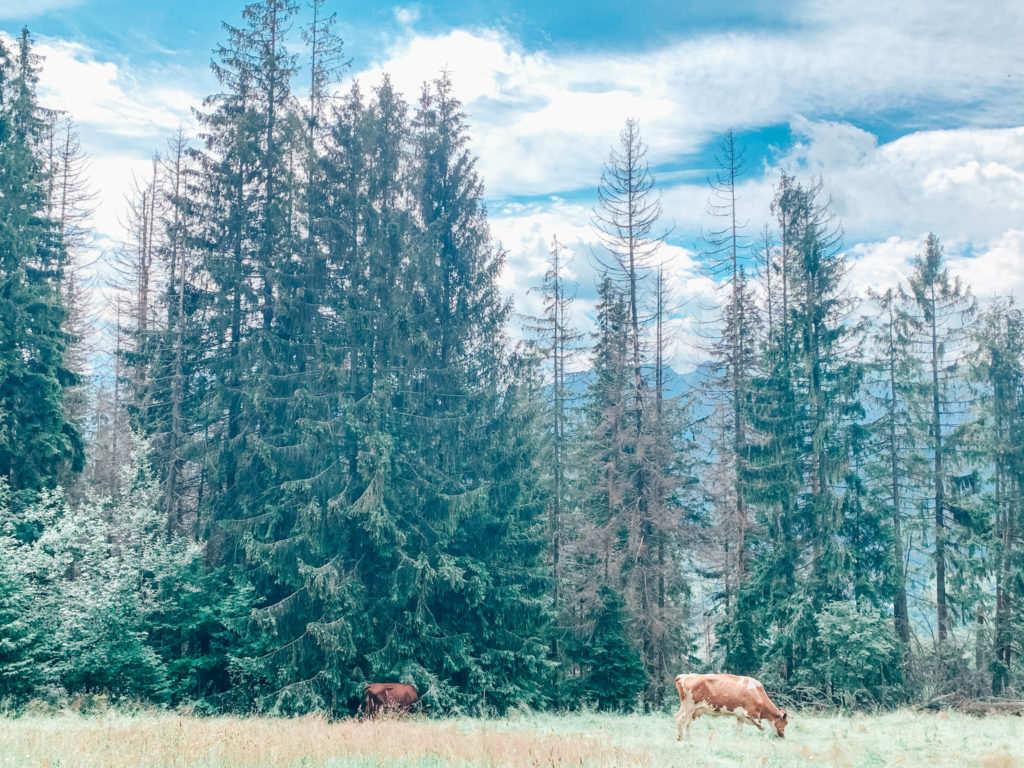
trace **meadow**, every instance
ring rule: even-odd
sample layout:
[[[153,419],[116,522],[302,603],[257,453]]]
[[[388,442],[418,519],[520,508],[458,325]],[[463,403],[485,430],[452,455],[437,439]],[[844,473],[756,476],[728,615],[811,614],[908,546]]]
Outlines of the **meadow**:
[[[518,714],[502,719],[431,719],[420,716],[367,722],[352,720],[333,722],[317,717],[287,718],[200,718],[166,712],[128,714],[111,711],[89,718],[71,713],[0,718],[0,768],[104,768],[143,766],[158,768],[266,768],[399,766],[403,768],[587,766],[835,766],[844,768],[954,766],[989,768],[1024,768],[1024,721],[1014,716],[973,717],[950,712],[926,713],[903,711],[876,715],[795,713],[784,741],[745,725],[739,732],[731,719],[702,718],[693,724],[688,742],[676,742],[674,721],[669,713],[644,715],[566,714]]]

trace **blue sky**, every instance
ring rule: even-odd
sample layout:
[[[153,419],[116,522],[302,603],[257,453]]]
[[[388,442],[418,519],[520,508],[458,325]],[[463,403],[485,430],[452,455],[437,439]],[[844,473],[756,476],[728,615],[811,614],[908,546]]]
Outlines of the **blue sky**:
[[[995,0],[963,2],[800,0],[796,2],[721,2],[639,0],[629,3],[484,0],[387,4],[328,0],[354,63],[346,78],[370,87],[386,72],[411,100],[425,77],[447,68],[465,105],[486,187],[493,231],[510,253],[502,283],[522,311],[536,311],[538,296],[527,289],[539,280],[552,234],[571,247],[580,287],[579,321],[584,324],[594,277],[589,253],[597,243],[588,221],[603,163],[627,117],[639,120],[674,234],[662,252],[686,309],[676,318],[679,366],[697,358],[690,331],[703,320],[715,287],[699,270],[700,231],[716,225],[705,213],[713,147],[730,126],[745,144],[751,170],[741,186],[741,214],[753,235],[769,217],[768,202],[780,167],[807,178],[820,175],[846,233],[844,243],[854,262],[849,281],[855,291],[901,279],[929,230],[944,240],[951,264],[983,298],[999,293],[1024,294],[1024,45],[1024,3]],[[0,34],[14,35],[27,24],[46,58],[41,87],[44,104],[69,110],[78,123],[100,201],[94,221],[100,247],[111,248],[120,236],[124,191],[178,125],[191,126],[191,108],[215,87],[208,69],[211,50],[222,39],[221,20],[239,24],[241,4],[232,0],[0,0]]]

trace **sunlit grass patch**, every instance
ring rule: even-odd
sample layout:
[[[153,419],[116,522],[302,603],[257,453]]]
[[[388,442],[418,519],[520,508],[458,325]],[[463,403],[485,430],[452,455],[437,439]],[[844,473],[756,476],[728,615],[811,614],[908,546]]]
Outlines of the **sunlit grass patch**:
[[[926,714],[903,711],[878,715],[829,715],[794,713],[785,741],[747,726],[738,730],[731,719],[700,718],[693,724],[688,742],[675,741],[675,724],[669,712],[649,715],[557,714],[520,714],[493,720],[462,718],[436,720],[420,717],[364,722],[349,720],[333,723],[321,718],[196,718],[169,713],[129,714],[110,712],[91,718],[71,714],[0,719],[0,768],[50,767],[75,768],[108,768],[130,766],[209,768],[278,768],[308,766],[328,768],[368,768],[372,766],[397,766],[401,768],[589,766],[674,766],[834,766],[838,768],[970,766],[981,768],[1024,768],[1024,723],[1017,717],[976,718],[952,713]]]

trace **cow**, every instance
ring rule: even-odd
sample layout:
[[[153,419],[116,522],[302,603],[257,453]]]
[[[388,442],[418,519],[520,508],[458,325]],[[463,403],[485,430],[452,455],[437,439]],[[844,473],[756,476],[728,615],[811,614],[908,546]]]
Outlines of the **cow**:
[[[410,712],[419,700],[418,693],[414,686],[401,683],[375,683],[367,685],[364,689],[365,705],[364,714],[366,718],[373,718],[380,712]]]
[[[770,719],[779,738],[784,738],[784,731],[788,721],[787,713],[778,709],[770,699],[761,683],[754,678],[725,674],[681,674],[674,679],[681,703],[679,711],[675,714],[678,740],[682,740],[684,724],[688,735],[691,722],[702,714],[709,714],[715,716],[730,715],[737,718],[737,730],[741,729],[743,723],[750,723],[763,730],[761,719]]]

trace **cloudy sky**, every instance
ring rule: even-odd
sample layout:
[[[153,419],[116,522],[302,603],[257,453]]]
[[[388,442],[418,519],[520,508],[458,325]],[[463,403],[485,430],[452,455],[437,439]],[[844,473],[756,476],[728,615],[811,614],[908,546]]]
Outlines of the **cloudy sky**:
[[[424,79],[447,68],[466,110],[486,189],[492,229],[510,254],[503,282],[522,312],[535,311],[539,297],[527,289],[539,281],[553,234],[572,249],[582,320],[594,291],[593,251],[597,240],[588,222],[603,164],[627,117],[638,120],[673,232],[664,253],[683,304],[678,326],[693,326],[714,287],[700,271],[701,230],[716,226],[705,212],[715,145],[730,127],[745,148],[750,171],[741,185],[740,210],[752,237],[769,217],[768,204],[780,167],[807,179],[820,176],[845,232],[844,245],[854,262],[849,281],[855,291],[899,281],[929,230],[941,237],[952,265],[982,297],[1011,293],[1024,300],[1024,5],[1014,0],[858,0],[742,0],[715,4],[704,0],[634,0],[626,4],[572,0],[453,0],[395,5],[328,0],[353,63],[346,77],[371,88],[385,71],[411,100]],[[26,24],[45,58],[40,93],[44,105],[67,110],[77,121],[100,202],[93,222],[102,248],[117,242],[131,172],[141,172],[179,126],[192,126],[191,108],[217,87],[208,68],[212,50],[223,37],[221,21],[239,25],[241,4],[235,0],[0,0],[0,35],[13,36]],[[698,356],[680,333],[677,366],[684,368]]]

